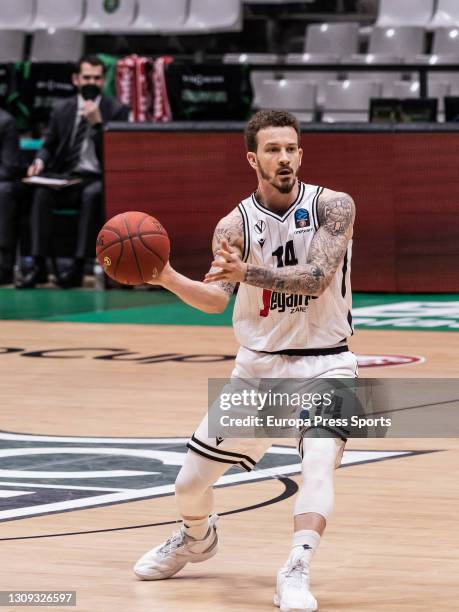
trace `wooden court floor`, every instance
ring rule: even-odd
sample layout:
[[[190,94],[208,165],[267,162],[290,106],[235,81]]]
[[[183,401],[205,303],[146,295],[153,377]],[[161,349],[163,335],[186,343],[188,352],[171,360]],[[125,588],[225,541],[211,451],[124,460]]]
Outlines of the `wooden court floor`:
[[[289,476],[285,482],[276,477],[216,489],[216,510],[221,513],[238,510],[219,519],[220,548],[218,556],[205,564],[187,567],[173,580],[150,583],[137,581],[130,568],[139,556],[171,534],[172,525],[156,525],[177,518],[172,495],[83,509],[0,521],[1,590],[77,590],[77,608],[52,608],[94,612],[260,611],[273,609],[272,597],[277,569],[283,563],[290,546],[293,497],[285,494],[290,482],[299,482],[298,476]],[[228,377],[236,347],[230,328],[18,322],[1,322],[1,431],[32,436],[25,446],[35,447],[33,436],[55,437],[110,438],[187,438],[206,410],[208,377]],[[414,439],[353,440],[348,443],[348,451],[438,451],[408,454],[381,461],[356,463],[336,471],[336,506],[313,565],[312,586],[323,612],[418,612],[430,610],[457,610],[459,598],[458,472],[459,446],[457,439]],[[362,369],[362,377],[456,377],[459,363],[459,336],[453,333],[425,332],[359,331],[351,343],[356,353],[424,356],[425,362],[411,365]],[[26,455],[21,469],[53,471],[66,470],[66,453],[32,464]],[[3,489],[19,475],[5,474],[12,467],[4,454],[0,471]],[[80,472],[99,469],[87,455],[79,464]],[[3,448],[15,448],[19,442],[3,441]],[[258,508],[240,512],[241,508],[259,504]]]

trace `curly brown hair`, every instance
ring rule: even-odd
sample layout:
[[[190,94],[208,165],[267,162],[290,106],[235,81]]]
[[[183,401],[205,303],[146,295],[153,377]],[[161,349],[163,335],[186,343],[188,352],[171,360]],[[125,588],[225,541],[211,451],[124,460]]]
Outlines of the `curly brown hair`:
[[[298,135],[298,142],[300,138],[300,128],[299,123],[295,116],[284,110],[260,110],[254,114],[248,123],[245,130],[245,137],[247,149],[250,152],[256,152],[257,148],[257,133],[261,130],[270,127],[293,127],[296,131]]]

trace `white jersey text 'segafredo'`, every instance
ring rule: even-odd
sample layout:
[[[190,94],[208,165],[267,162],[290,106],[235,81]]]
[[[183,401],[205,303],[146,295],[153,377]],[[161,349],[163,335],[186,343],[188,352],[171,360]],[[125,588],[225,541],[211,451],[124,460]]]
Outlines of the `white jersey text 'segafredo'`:
[[[347,251],[329,286],[320,297],[281,293],[240,283],[233,315],[233,324],[236,337],[241,345],[253,350],[272,352],[294,349],[311,349],[333,347],[344,343],[353,332],[351,311],[352,301],[350,277],[352,242],[350,241]],[[241,202],[238,207],[243,219],[244,231],[244,247],[243,260],[251,264],[268,267],[277,267],[306,264],[311,243],[319,225],[317,205],[323,188],[300,182],[298,197],[282,215],[269,210],[257,201],[255,194]]]

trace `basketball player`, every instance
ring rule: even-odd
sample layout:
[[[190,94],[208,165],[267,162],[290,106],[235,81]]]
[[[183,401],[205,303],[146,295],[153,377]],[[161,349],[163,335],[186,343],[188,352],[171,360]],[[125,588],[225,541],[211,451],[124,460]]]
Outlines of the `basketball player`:
[[[189,305],[209,313],[223,312],[236,286],[240,282],[233,317],[234,331],[240,346],[232,375],[234,379],[267,378],[312,378],[356,377],[357,359],[348,349],[346,339],[352,332],[350,277],[351,242],[355,212],[354,202],[349,195],[299,181],[297,177],[301,165],[300,130],[296,118],[285,111],[260,111],[253,116],[246,129],[247,159],[257,176],[259,188],[217,224],[213,239],[214,262],[202,283],[188,279],[168,265],[152,283],[161,285],[174,293]],[[269,439],[218,439],[209,437],[206,416],[188,443],[189,450],[176,481],[176,499],[184,526],[163,544],[146,553],[135,565],[135,574],[143,580],[170,578],[189,562],[194,563],[209,559],[217,552],[216,518],[213,514],[213,484],[234,464],[251,470],[271,444]],[[316,611],[317,603],[309,588],[309,565],[320,541],[333,505],[333,471],[340,463],[345,441],[339,438],[305,438],[299,442],[303,479],[294,508],[294,534],[290,555],[279,572],[274,603],[284,611]],[[294,308],[285,308],[286,303],[295,304]]]

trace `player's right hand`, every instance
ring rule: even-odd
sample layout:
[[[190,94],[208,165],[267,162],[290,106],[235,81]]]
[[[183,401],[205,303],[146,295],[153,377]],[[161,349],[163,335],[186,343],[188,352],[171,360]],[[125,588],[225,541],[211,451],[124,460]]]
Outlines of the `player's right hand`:
[[[27,176],[30,177],[36,176],[38,175],[43,171],[44,167],[44,163],[41,159],[37,158],[32,163],[29,167],[27,171]]]

